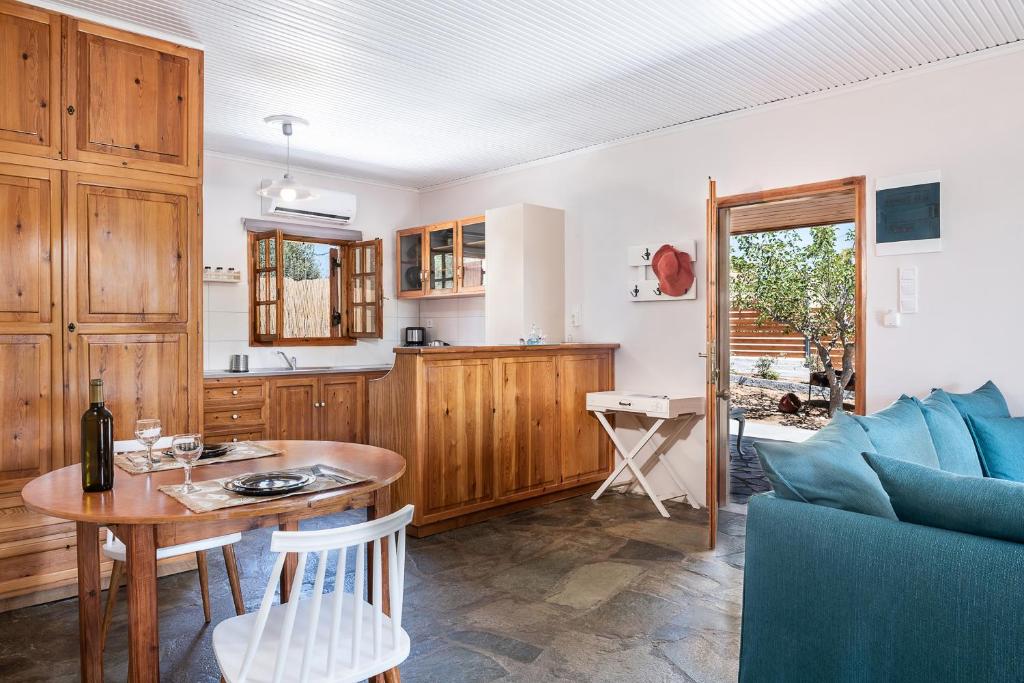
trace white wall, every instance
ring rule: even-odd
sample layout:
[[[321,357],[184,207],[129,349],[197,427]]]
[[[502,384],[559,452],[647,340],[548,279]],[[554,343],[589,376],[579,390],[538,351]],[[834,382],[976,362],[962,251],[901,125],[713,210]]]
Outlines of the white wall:
[[[1024,50],[1005,48],[899,77],[883,79],[860,87],[682,127],[668,133],[575,154],[426,192],[421,196],[420,221],[430,222],[522,201],[566,209],[566,310],[582,304],[582,326],[566,330],[578,341],[621,341],[616,361],[617,387],[638,391],[703,393],[705,320],[704,275],[705,201],[708,175],[718,179],[720,196],[855,175],[868,177],[868,265],[867,391],[869,408],[876,409],[905,392],[921,395],[934,385],[969,391],[991,377],[1005,390],[1014,414],[1024,413],[1024,366],[1016,362],[1014,345],[1024,332],[1020,300],[1024,227],[1021,205],[1024,150]],[[874,179],[934,169],[942,173],[942,253],[880,258],[874,251]],[[687,239],[698,240],[698,300],[633,304],[624,295],[626,247],[636,242]],[[896,269],[905,264],[920,267],[920,314],[906,315],[901,329],[882,328],[880,316],[896,304]],[[704,499],[704,437],[700,425],[670,454],[674,465],[700,501]],[[654,486],[665,494],[676,492],[664,472],[655,469]]]
[[[418,324],[418,305],[414,302],[396,300],[394,294],[394,229],[417,224],[419,196],[415,191],[350,180],[346,178],[292,169],[303,182],[316,187],[345,191],[358,195],[357,218],[349,227],[363,231],[364,239],[383,237],[384,340],[362,340],[350,347],[273,347],[251,348],[248,344],[248,295],[246,249],[246,234],[241,225],[242,217],[259,217],[260,205],[256,191],[261,179],[277,177],[283,170],[278,166],[255,161],[236,159],[208,152],[205,159],[204,184],[204,264],[212,266],[234,267],[241,270],[243,281],[237,284],[209,283],[204,285],[204,365],[206,369],[225,369],[231,353],[249,353],[251,367],[278,367],[284,363],[275,353],[280,350],[296,357],[301,365],[375,364],[392,362],[392,349],[399,341],[401,328]]]

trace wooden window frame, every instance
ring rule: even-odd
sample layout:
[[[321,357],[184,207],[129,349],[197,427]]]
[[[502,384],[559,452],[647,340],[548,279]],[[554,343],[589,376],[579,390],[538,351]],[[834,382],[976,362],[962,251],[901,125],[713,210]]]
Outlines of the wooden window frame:
[[[381,289],[382,243],[380,239],[359,242],[303,236],[278,230],[248,233],[249,290],[249,345],[255,347],[294,346],[354,346],[359,338],[383,338],[382,293]],[[281,337],[284,323],[284,241],[310,242],[329,245],[336,249],[340,262],[331,272],[332,305],[336,314],[340,315],[340,321],[330,326],[331,337]],[[354,251],[369,246],[375,247],[376,299],[357,306],[375,308],[376,330],[371,333],[351,331],[353,303],[352,288],[354,272]],[[266,334],[259,331],[259,306],[275,305],[276,324],[274,333]],[[275,264],[259,267],[257,250],[259,242],[273,238],[275,245]],[[273,273],[275,281],[275,299],[257,299],[259,274]],[[344,294],[340,294],[338,278],[344,273]],[[361,271],[358,276],[366,277]]]
[[[382,303],[383,299],[382,256],[382,239],[378,239],[349,243],[346,248],[345,265],[346,281],[346,328],[348,337],[354,339],[383,339],[383,316]],[[352,329],[356,308],[374,310],[375,329],[371,332],[357,332]],[[374,289],[375,295],[373,301],[365,301],[365,289],[362,303],[354,303],[354,285],[357,279],[364,280],[368,277],[374,277],[376,283]],[[357,259],[353,257],[356,250],[364,250],[369,247],[374,248],[374,270],[356,270]]]

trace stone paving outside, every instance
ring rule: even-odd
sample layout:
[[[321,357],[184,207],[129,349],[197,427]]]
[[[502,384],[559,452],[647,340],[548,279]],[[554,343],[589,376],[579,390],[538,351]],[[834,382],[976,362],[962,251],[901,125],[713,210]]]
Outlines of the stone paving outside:
[[[720,510],[718,547],[713,551],[704,550],[707,512],[668,502],[672,519],[661,519],[646,498],[611,493],[595,502],[584,496],[423,539],[409,539],[404,625],[413,641],[411,657],[401,666],[402,681],[440,683],[507,681],[683,681],[712,682],[737,680],[745,516]],[[210,642],[214,624],[234,614],[223,565],[218,554],[209,558],[214,623],[204,627],[195,571],[159,579],[161,680],[194,683],[215,683],[220,679]],[[0,681],[77,681],[77,599],[70,599],[0,614]],[[237,548],[248,610],[256,609],[274,558],[268,551],[269,530],[247,532]],[[118,682],[126,679],[126,616],[123,599],[114,617],[105,657],[105,679]],[[359,522],[364,514],[357,511],[322,519],[302,528],[317,528]],[[313,574],[306,576],[306,590],[312,586]]]
[[[742,444],[742,453],[737,451],[737,439],[735,435],[730,435],[729,492],[730,503],[746,504],[751,495],[772,490],[766,478],[753,444],[759,440],[745,435]]]

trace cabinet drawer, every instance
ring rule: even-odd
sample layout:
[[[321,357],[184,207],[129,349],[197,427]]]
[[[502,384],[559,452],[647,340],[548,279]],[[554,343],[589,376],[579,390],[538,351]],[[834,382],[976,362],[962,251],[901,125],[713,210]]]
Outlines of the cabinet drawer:
[[[261,425],[266,421],[262,407],[250,407],[233,409],[227,408],[222,410],[206,411],[204,415],[204,425],[205,429],[223,428],[244,425]]]
[[[264,382],[255,383],[228,383],[204,386],[204,399],[207,404],[229,405],[236,404],[262,403],[266,395]]]
[[[267,439],[267,432],[262,428],[256,428],[247,430],[226,432],[214,434],[205,434],[204,441],[209,444],[228,443],[243,441],[258,441]]]

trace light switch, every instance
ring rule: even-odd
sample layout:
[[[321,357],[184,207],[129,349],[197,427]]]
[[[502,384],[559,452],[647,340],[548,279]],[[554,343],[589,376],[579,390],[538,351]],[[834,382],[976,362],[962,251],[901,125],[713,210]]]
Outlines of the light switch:
[[[900,313],[894,310],[889,310],[884,316],[883,321],[883,325],[888,328],[896,328],[900,326],[901,322],[901,317]]]
[[[916,266],[907,266],[898,268],[898,290],[899,312],[907,314],[918,313],[919,282],[918,277],[918,270]]]

